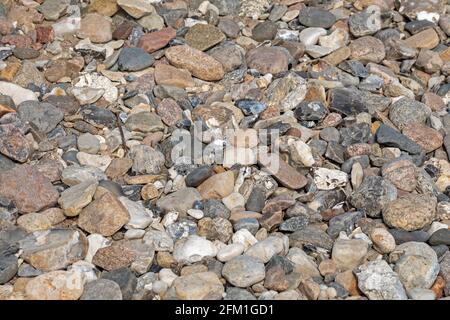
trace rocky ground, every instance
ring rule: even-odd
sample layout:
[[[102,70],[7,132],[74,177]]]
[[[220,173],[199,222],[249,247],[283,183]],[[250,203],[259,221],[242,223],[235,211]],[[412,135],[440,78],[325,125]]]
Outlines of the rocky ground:
[[[1,0],[0,11],[0,299],[243,299],[247,300],[402,299],[450,299],[450,117],[448,110],[450,99],[450,1],[444,0],[166,0]],[[178,153],[183,141],[188,141],[187,153]]]

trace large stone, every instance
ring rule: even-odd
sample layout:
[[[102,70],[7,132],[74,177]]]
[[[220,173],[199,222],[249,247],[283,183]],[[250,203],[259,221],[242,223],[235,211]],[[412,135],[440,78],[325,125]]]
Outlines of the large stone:
[[[196,235],[192,235],[187,238],[180,240],[176,243],[174,249],[173,256],[177,262],[182,263],[192,263],[200,261],[206,257],[214,257],[217,253],[217,249],[212,242]]]
[[[384,260],[375,260],[361,266],[357,269],[355,273],[358,279],[358,288],[371,300],[406,300],[407,296],[404,288],[398,276]]]
[[[308,182],[305,176],[304,176],[299,172],[284,161],[276,154],[262,154],[260,153],[258,157],[258,161],[263,168],[272,175],[284,186],[291,189],[299,189],[304,187]]]
[[[412,231],[421,229],[426,226],[431,224],[431,222],[435,219],[436,213],[436,198],[425,194],[408,194],[391,202],[383,209],[383,219],[386,224],[392,227],[408,231]]]
[[[244,256],[239,256],[225,263],[222,272],[223,277],[234,286],[243,288],[248,287],[258,282],[263,280],[265,277],[265,271],[264,264],[258,260],[254,258],[249,256],[243,255]]]
[[[75,300],[79,299],[83,292],[84,284],[82,273],[77,271],[53,271],[36,277],[27,282],[25,288],[26,297],[33,300]]]
[[[119,285],[115,282],[111,280],[105,279],[98,279],[88,283],[84,286],[84,290],[80,300],[122,300],[122,294]]]
[[[84,234],[78,230],[68,229],[52,229],[43,231],[37,231],[29,235],[18,243],[22,250],[21,257],[27,262],[37,269],[44,271],[52,271],[66,268],[70,265],[79,260],[83,260],[87,252],[87,240]]]
[[[146,145],[136,145],[131,148],[130,153],[130,158],[133,160],[132,171],[138,174],[159,174],[162,170],[164,166],[165,159],[163,154],[159,151],[152,148]]]
[[[164,85],[175,86],[181,88],[192,87],[194,86],[194,82],[189,71],[182,69],[176,68],[172,66],[164,64],[158,64],[155,68],[155,79],[156,83],[160,85]]]
[[[79,214],[83,208],[91,202],[98,185],[98,182],[95,180],[88,180],[69,188],[62,192],[58,202],[63,210],[66,216],[75,216]]]
[[[105,43],[112,40],[112,23],[110,18],[96,13],[90,13],[83,17],[81,21],[81,26],[76,35],[81,38],[89,38],[91,42],[96,43]]]
[[[283,48],[279,47],[270,47],[262,46],[251,50],[247,52],[246,59],[249,68],[255,69],[259,72],[265,74],[269,73],[274,74],[280,73],[288,70],[289,59],[287,54]]]
[[[192,75],[200,79],[208,81],[214,81],[222,79],[224,75],[224,72],[222,64],[212,57],[198,50],[187,45],[169,47],[165,52],[166,57],[172,65],[178,68],[186,69],[191,72]]]
[[[9,82],[4,81],[0,81],[0,94],[8,96],[10,96],[16,105],[18,105],[23,102],[26,101],[30,100],[37,101],[37,97],[34,92],[28,89],[23,88],[20,86],[16,84]]]
[[[167,46],[170,41],[176,36],[176,30],[170,27],[159,30],[144,35],[140,38],[138,43],[138,47],[144,50],[149,53],[152,53]]]
[[[164,196],[157,200],[156,205],[167,212],[174,211],[178,212],[182,214],[186,214],[188,210],[192,208],[195,201],[198,201],[202,199],[201,194],[194,188],[185,188]]]
[[[233,192],[234,184],[234,175],[233,171],[229,171],[221,173],[212,176],[199,185],[197,189],[203,199],[221,199],[229,195]]]
[[[104,195],[90,203],[88,206],[83,209],[79,216],[78,222],[78,226],[89,233],[98,233],[104,236],[111,236],[126,224],[127,224],[130,218],[129,213],[119,200],[115,196],[108,192],[107,191]]]
[[[368,251],[368,247],[367,243],[363,240],[357,239],[348,240],[344,239],[337,239],[333,247],[332,254],[332,258],[336,263],[337,267],[342,271],[351,270],[359,266],[363,262],[366,255]]]
[[[186,275],[176,278],[173,282],[171,287],[166,295],[169,298],[173,298],[183,300],[220,300],[223,298],[224,288],[217,275],[213,272],[209,271],[210,272],[203,272]]]
[[[392,104],[390,108],[389,115],[390,120],[400,129],[403,129],[407,124],[412,123],[424,123],[430,115],[431,111],[429,107],[422,103],[408,98],[401,98]]]
[[[152,1],[142,0],[117,0],[117,4],[131,16],[134,18],[138,19],[144,16],[155,12],[155,10],[151,3],[152,3]]]
[[[378,176],[367,176],[357,190],[351,195],[350,200],[351,204],[355,206],[357,209],[365,211],[369,216],[374,217],[379,216],[382,209],[386,207],[389,203],[397,198],[397,190],[394,185],[388,181]]]
[[[44,176],[35,166],[27,165],[20,166],[16,166],[10,170],[2,172],[0,172],[0,196],[13,201],[20,213],[27,213],[36,212],[52,206],[56,204],[59,196],[58,192],[47,177]]]
[[[18,109],[18,113],[21,119],[29,122],[35,125],[37,129],[43,133],[47,133],[54,129],[63,118],[64,116],[63,112],[52,105],[44,102],[40,103],[35,101],[26,101],[19,104]]]
[[[191,27],[185,36],[186,43],[191,47],[199,50],[203,51],[207,50],[226,39],[225,35],[216,27],[209,24],[196,24]]]
[[[22,163],[26,162],[31,155],[32,151],[30,144],[21,131],[12,124],[5,124],[0,126],[0,153],[6,156],[11,159]]]

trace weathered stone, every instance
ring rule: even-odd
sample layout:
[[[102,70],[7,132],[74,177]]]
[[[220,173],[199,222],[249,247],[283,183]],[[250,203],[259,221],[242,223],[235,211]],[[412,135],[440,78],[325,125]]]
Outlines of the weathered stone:
[[[126,209],[118,199],[110,193],[108,192],[98,199],[95,200],[82,210],[79,215],[78,226],[89,233],[98,233],[104,236],[111,236],[119,230],[129,221],[130,217]]]

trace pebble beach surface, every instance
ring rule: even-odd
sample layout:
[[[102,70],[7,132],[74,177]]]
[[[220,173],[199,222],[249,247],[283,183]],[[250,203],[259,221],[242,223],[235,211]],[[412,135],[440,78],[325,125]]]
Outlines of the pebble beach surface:
[[[444,0],[87,0],[3,0],[0,4],[0,300],[386,300],[449,300],[450,292],[450,1]]]

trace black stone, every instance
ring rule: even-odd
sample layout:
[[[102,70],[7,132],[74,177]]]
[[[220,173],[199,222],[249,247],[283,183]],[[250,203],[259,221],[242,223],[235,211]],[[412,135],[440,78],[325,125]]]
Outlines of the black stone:
[[[399,132],[388,126],[381,124],[376,134],[376,138],[378,143],[386,145],[392,147],[396,147],[409,153],[414,154],[419,154],[422,152],[422,148],[418,144]]]

